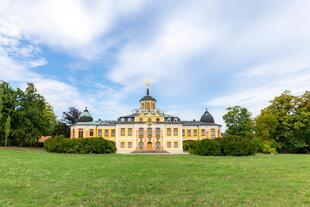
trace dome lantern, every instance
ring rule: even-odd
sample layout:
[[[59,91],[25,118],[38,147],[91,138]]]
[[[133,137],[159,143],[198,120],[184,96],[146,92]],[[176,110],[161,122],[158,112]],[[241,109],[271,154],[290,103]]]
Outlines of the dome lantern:
[[[149,85],[150,85],[148,80],[147,82],[146,80],[146,95],[142,98],[141,98],[139,102],[140,102],[140,107],[141,109],[152,110],[156,108],[156,99],[151,96],[150,94]]]

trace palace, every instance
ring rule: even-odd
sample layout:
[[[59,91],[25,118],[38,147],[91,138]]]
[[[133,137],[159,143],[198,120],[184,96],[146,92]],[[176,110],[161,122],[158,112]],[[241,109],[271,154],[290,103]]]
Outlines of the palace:
[[[156,152],[179,153],[183,153],[183,141],[188,140],[213,139],[221,136],[221,125],[214,123],[214,120],[211,114],[206,110],[201,117],[200,121],[183,121],[178,117],[166,114],[157,108],[157,100],[150,95],[149,84],[147,84],[146,95],[140,99],[140,105],[139,109],[135,109],[132,114],[120,117],[115,121],[101,121],[103,120],[94,121],[90,112],[86,109],[81,113],[77,123],[71,125],[70,138],[85,138],[100,137],[116,142],[117,153],[146,152]]]

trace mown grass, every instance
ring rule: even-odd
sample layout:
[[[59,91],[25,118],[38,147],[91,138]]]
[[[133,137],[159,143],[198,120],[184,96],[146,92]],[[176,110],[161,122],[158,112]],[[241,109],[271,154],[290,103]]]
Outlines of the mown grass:
[[[247,157],[205,157],[190,155],[92,155],[56,154],[33,150],[0,149],[0,206],[274,206],[310,206],[310,155],[259,155]]]

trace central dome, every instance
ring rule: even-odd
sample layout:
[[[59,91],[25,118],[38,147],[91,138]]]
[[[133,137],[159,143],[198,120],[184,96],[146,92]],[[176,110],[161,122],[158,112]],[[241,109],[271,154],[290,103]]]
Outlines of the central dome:
[[[206,110],[203,115],[202,115],[200,120],[201,122],[210,123],[214,123],[214,120],[212,116],[208,111],[207,108]]]

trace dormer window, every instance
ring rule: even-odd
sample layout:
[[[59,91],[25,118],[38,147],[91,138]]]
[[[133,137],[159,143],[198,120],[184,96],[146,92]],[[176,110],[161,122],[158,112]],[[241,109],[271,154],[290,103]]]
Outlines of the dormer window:
[[[121,118],[121,122],[125,122],[125,118]]]
[[[179,120],[176,118],[174,118],[174,122],[177,122]]]
[[[131,122],[131,118],[128,118],[128,122]]]
[[[168,118],[167,121],[170,122],[171,122],[171,118]]]

